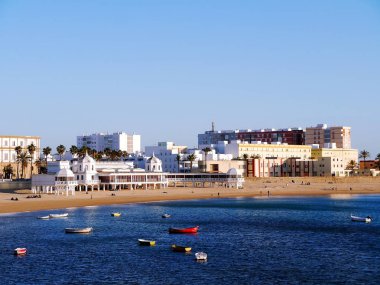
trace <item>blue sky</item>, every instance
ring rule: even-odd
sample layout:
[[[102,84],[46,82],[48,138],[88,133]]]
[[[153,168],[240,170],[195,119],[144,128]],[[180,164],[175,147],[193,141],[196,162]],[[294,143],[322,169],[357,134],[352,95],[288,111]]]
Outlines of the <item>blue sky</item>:
[[[41,135],[43,146],[55,147],[61,143],[69,146],[76,143],[76,135],[101,131],[105,132],[122,131],[141,134],[143,146],[166,140],[191,146],[197,145],[197,134],[211,128],[211,122],[215,121],[217,129],[306,127],[322,123],[352,126],[353,147],[369,150],[373,156],[380,152],[380,137],[378,111],[380,104],[380,1],[326,1],[251,1],[193,0],[159,1],[155,0],[115,1],[35,1],[0,0],[0,102],[1,134],[28,135]]]

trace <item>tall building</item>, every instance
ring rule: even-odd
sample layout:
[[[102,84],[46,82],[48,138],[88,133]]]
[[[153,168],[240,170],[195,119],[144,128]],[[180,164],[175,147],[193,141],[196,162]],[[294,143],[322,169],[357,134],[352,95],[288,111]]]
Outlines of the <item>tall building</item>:
[[[233,141],[238,140],[250,143],[261,142],[270,144],[275,143],[285,143],[291,145],[305,145],[305,139],[304,130],[301,128],[290,128],[288,129],[271,129],[249,130],[251,129],[243,130],[230,130],[214,131],[216,130],[207,131],[203,134],[198,134],[198,148],[203,149],[204,147],[218,144],[218,142],[223,141],[227,141],[229,144]]]
[[[141,136],[136,134],[130,135],[126,133],[122,132],[118,132],[111,134],[97,133],[90,135],[77,136],[77,147],[80,148],[84,146],[94,149],[98,151],[102,151],[107,148],[114,150],[119,150],[126,151],[129,153],[136,153],[141,151]]]
[[[35,152],[33,156],[33,162],[39,157],[41,150],[40,141],[40,137],[36,136],[0,136],[0,173],[2,173],[4,166],[11,164],[14,171],[13,178],[17,178],[17,155],[15,149],[18,145],[22,148],[22,152],[28,152],[27,147],[32,144],[36,147]],[[21,167],[19,164],[19,177],[21,177],[21,173],[25,174],[24,175],[24,179],[30,177],[30,162],[25,169],[21,169]],[[36,173],[38,167],[34,167],[32,172]]]
[[[339,126],[329,127],[325,124],[319,124],[314,127],[307,127],[305,135],[305,144],[309,145],[314,144],[318,144],[320,148],[322,148],[328,145],[336,144],[337,149],[338,148],[351,149],[351,127]]]

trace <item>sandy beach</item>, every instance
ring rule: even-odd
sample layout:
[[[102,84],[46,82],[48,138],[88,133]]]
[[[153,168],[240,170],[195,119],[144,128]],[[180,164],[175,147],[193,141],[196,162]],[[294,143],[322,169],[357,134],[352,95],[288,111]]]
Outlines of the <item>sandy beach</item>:
[[[186,187],[149,190],[97,191],[85,193],[86,192],[76,192],[76,196],[59,196],[52,194],[42,194],[40,198],[26,198],[32,194],[27,190],[21,190],[14,192],[0,192],[0,213],[9,213],[59,209],[71,207],[77,207],[105,205],[135,203],[176,200],[204,199],[217,198],[250,197],[259,197],[263,198],[283,196],[321,196],[332,195],[336,197],[349,197],[349,195],[368,194],[380,194],[380,178],[367,177],[349,178],[267,178],[247,179],[243,189],[221,188],[194,188]],[[18,198],[17,202],[11,199]]]

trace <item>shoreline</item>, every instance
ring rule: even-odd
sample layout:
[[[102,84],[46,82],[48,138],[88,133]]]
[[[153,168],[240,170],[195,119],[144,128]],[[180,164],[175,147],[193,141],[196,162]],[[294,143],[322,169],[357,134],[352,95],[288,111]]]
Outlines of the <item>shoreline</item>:
[[[12,193],[8,193],[0,192],[0,214],[12,214],[24,212],[30,212],[76,208],[91,206],[107,206],[125,204],[150,203],[168,201],[177,201],[211,199],[224,198],[247,198],[298,197],[314,197],[335,196],[343,198],[355,195],[369,195],[380,194],[380,179],[374,178],[359,179],[351,178],[338,180],[329,178],[296,178],[273,178],[247,179],[243,189],[227,188],[210,188],[172,187],[163,189],[149,190],[94,191],[87,194],[84,192],[76,192],[76,196],[59,196],[52,194],[42,194],[40,198],[26,198],[30,193],[27,191],[16,191]],[[12,197],[18,199],[18,201],[11,200]]]

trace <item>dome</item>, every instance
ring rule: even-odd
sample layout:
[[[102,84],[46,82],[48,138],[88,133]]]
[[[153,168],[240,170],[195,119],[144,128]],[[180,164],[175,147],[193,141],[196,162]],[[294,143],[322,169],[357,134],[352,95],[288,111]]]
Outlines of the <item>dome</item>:
[[[86,154],[82,160],[82,162],[87,163],[91,163],[91,164],[95,163],[95,160],[90,156],[86,153]]]
[[[74,177],[74,176],[73,172],[69,169],[63,169],[59,170],[56,174],[56,177]]]
[[[148,159],[147,158],[147,163],[162,163],[161,160],[156,157],[155,157],[154,153],[153,156]]]
[[[230,175],[239,175],[240,173],[236,168],[232,168],[228,170],[227,174]]]

